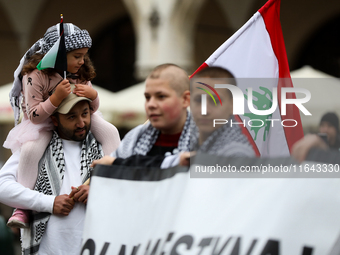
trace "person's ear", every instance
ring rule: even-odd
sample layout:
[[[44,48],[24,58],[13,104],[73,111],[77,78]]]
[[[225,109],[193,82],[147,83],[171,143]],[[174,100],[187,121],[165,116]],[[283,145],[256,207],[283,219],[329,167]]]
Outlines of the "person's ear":
[[[183,101],[183,106],[186,108],[190,106],[190,92],[191,91],[187,90],[185,91],[184,91],[182,95]]]
[[[56,116],[51,115],[51,117],[53,125],[57,127],[58,125],[58,120]]]

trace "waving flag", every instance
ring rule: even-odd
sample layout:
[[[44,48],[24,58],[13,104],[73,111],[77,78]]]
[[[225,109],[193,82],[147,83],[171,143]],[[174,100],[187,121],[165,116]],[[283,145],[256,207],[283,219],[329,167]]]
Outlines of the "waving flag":
[[[265,121],[266,125],[261,128],[253,128],[241,126],[253,145],[254,149],[258,155],[269,157],[289,155],[293,144],[303,137],[303,133],[299,111],[295,105],[287,105],[287,115],[281,115],[281,87],[293,87],[290,75],[287,57],[280,22],[280,0],[270,0],[258,11],[233,35],[225,42],[193,73],[192,77],[199,71],[208,66],[217,66],[225,68],[229,70],[234,74],[236,78],[273,78],[273,84],[265,87],[261,86],[253,87],[253,99],[260,96],[265,100],[269,100],[273,96],[271,92],[273,87],[276,87],[278,92],[278,107],[274,113],[267,118],[279,120],[278,124],[274,125],[269,121]],[[243,115],[235,116],[240,122],[245,121],[247,122],[253,118],[258,119],[250,113],[246,113]],[[281,123],[286,120],[291,120],[295,120],[296,127],[284,127]],[[238,85],[242,90],[247,99],[247,86],[241,82]],[[287,98],[295,98],[295,94],[287,94]],[[258,100],[252,102],[255,106],[259,99],[259,97]]]
[[[66,72],[67,70],[67,61],[65,44],[64,33],[63,20],[63,16],[61,13],[61,18],[59,32],[60,30],[60,36],[56,42],[52,47],[45,55],[42,60],[41,60],[37,66],[37,70],[42,70],[48,68],[52,68]]]

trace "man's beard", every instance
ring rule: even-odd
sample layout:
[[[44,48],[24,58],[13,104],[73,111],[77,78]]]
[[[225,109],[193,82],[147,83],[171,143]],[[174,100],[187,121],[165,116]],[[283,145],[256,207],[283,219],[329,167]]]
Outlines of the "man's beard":
[[[78,128],[74,130],[72,130],[65,128],[59,121],[58,127],[58,129],[59,137],[61,133],[62,134],[63,138],[68,140],[79,141],[83,141],[86,137],[90,129],[91,125],[92,124],[86,125],[82,128]],[[84,130],[85,130],[85,133],[82,135],[76,135],[76,132],[80,131]]]

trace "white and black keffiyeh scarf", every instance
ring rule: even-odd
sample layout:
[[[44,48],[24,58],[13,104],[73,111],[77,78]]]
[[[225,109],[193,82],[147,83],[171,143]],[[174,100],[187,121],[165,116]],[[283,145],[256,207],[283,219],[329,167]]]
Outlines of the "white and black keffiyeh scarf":
[[[250,157],[255,156],[254,151],[247,137],[243,134],[239,125],[235,124],[233,125],[225,124],[216,130],[205,140],[201,146],[199,146],[199,136],[198,129],[196,129],[196,132],[192,132],[191,141],[191,151],[196,151],[209,154],[222,156],[229,157],[241,157],[245,156]],[[229,124],[232,121],[228,121]]]
[[[39,171],[37,181],[34,190],[42,193],[46,195],[50,195],[59,196],[65,172],[65,164],[62,140],[55,131],[49,145],[39,163]],[[22,236],[22,246],[23,254],[38,254],[39,246],[43,235],[50,217],[50,213],[46,213],[32,212],[30,223],[30,228],[26,229],[23,229]],[[103,155],[102,148],[90,131],[83,143],[82,142],[81,157],[81,166],[80,173],[83,183],[90,177],[90,165],[93,160],[100,159]]]
[[[160,131],[155,128],[149,123],[148,125],[149,125],[143,133],[138,140],[136,145],[133,151],[132,155],[146,155],[151,149],[155,143],[159,135]],[[187,111],[187,117],[181,134],[178,143],[178,147],[176,151],[177,153],[183,151],[189,151],[190,143],[190,124],[192,121],[191,115],[189,111]]]

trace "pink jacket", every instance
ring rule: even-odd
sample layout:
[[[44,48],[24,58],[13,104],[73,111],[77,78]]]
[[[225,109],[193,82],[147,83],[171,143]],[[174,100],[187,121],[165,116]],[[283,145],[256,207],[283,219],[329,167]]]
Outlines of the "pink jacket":
[[[50,76],[36,69],[30,73],[23,76],[22,82],[23,98],[22,105],[22,109],[24,113],[24,117],[29,119],[32,123],[36,124],[44,122],[49,116],[53,114],[57,107],[52,104],[49,97],[55,89],[58,84],[63,80],[63,77],[56,73],[54,75]],[[97,98],[90,103],[90,107],[92,108],[91,114],[99,109],[99,99],[97,94]],[[77,84],[86,84],[92,87],[91,81],[84,82],[80,82],[80,80],[69,79],[70,83]]]

